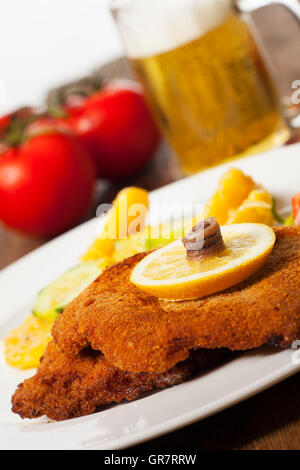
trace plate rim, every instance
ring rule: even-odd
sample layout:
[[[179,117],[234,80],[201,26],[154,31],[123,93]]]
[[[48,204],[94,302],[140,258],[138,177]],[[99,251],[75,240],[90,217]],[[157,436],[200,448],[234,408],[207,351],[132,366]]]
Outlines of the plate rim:
[[[130,446],[138,444],[199,421],[234,405],[259,393],[288,378],[300,370],[300,365],[296,366],[291,363],[276,369],[265,378],[257,380],[246,386],[244,391],[239,389],[226,395],[225,398],[214,401],[205,406],[206,411],[200,410],[204,406],[200,404],[198,408],[174,417],[158,424],[152,425],[141,431],[135,432],[127,436],[119,437],[110,441],[109,449],[123,449]],[[33,258],[59,243],[64,243],[64,239],[71,236],[78,231],[87,230],[95,224],[95,221],[100,219],[93,218],[57,237],[53,239],[7,266],[0,271],[0,285],[6,276],[11,274],[14,270],[19,269]],[[257,155],[248,157],[223,164],[218,167],[221,172],[223,168],[230,166],[238,166],[240,162],[244,162],[250,159],[260,158],[264,155],[278,153],[288,154],[290,152],[294,155],[300,147],[300,143],[288,147],[284,147]],[[179,185],[183,187],[189,184],[190,181],[195,181],[207,173],[215,173],[215,167],[199,174],[188,177],[165,186],[150,193],[150,197],[157,198],[162,191],[169,192]],[[86,446],[82,444],[81,449],[104,449],[103,444],[100,442]],[[0,430],[5,431],[7,424],[0,423]],[[12,424],[12,426],[18,426],[18,424]],[[3,321],[0,326],[3,327]]]

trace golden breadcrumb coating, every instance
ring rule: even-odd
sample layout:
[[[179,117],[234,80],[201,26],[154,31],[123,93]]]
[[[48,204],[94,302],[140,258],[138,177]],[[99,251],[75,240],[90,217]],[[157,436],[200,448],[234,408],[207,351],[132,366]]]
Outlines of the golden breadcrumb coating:
[[[160,389],[178,384],[189,379],[199,371],[215,365],[228,355],[228,351],[222,350],[213,351],[205,350],[192,353],[191,357],[185,361],[178,364],[170,370],[160,375],[140,374],[136,375],[121,371],[110,365],[101,353],[90,350],[83,351],[73,358],[62,353],[55,343],[51,341],[42,359],[41,366],[35,376],[27,380],[19,386],[12,399],[13,411],[23,418],[35,418],[45,415],[54,420],[63,420],[90,414],[94,412],[98,406],[119,402],[124,399],[131,401],[156,388]]]
[[[265,265],[254,275],[245,281],[225,291],[198,300],[177,302],[162,301],[142,292],[130,282],[130,275],[133,268],[146,254],[140,254],[126,260],[108,269],[65,309],[55,323],[52,331],[54,339],[63,351],[72,356],[88,346],[103,353],[109,363],[121,369],[136,373],[143,372],[158,373],[168,370],[178,362],[187,359],[190,349],[203,348],[228,348],[232,350],[245,350],[258,347],[265,343],[270,343],[282,347],[288,347],[300,334],[300,227],[282,227],[274,229],[277,238],[274,249]]]

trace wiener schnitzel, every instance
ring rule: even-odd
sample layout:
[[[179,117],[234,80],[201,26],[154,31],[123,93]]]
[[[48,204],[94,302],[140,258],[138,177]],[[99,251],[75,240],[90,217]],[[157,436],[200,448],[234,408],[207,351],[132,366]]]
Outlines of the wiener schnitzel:
[[[162,373],[188,357],[190,349],[205,348],[228,348],[232,350],[245,350],[258,347],[265,343],[269,343],[282,347],[287,347],[300,335],[300,227],[275,227],[276,242],[272,253],[263,267],[254,275],[243,282],[223,292],[197,300],[176,302],[161,301],[141,291],[131,283],[129,279],[133,268],[147,254],[139,254],[108,269],[78,297],[66,307],[55,323],[52,331],[54,339],[62,350],[69,355],[74,356],[88,346],[103,353],[109,363],[120,369],[136,373],[144,372],[155,373]]]
[[[74,358],[64,355],[55,343],[51,341],[42,359],[40,368],[35,376],[27,380],[19,386],[12,399],[13,411],[23,418],[35,418],[45,415],[54,420],[63,420],[90,414],[100,406],[122,401],[124,399],[131,401],[156,388],[160,389],[175,385],[187,380],[201,370],[214,366],[230,353],[224,350],[201,350],[192,353],[186,361],[179,363],[170,370],[160,375],[140,374],[136,375],[121,371],[110,365],[101,353],[90,350],[83,351]]]

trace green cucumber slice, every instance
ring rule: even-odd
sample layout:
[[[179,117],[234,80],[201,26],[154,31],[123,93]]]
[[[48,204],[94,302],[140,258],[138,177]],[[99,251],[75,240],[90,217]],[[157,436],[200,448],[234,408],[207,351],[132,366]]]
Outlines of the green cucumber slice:
[[[98,261],[90,261],[78,265],[68,271],[39,292],[35,300],[32,312],[35,316],[51,321],[56,319],[58,315],[62,312],[65,306],[75,298],[90,284],[94,281],[103,270]]]

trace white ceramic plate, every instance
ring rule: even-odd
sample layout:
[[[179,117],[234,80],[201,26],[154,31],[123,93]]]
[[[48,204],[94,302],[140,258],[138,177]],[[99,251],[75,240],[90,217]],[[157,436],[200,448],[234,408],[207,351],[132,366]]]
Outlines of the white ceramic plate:
[[[45,418],[34,421],[22,420],[10,411],[10,397],[19,382],[33,374],[34,371],[20,372],[6,366],[0,357],[0,449],[118,449],[133,445],[204,418],[251,396],[275,384],[300,370],[300,366],[292,362],[293,349],[273,353],[273,349],[263,348],[241,356],[212,371],[183,384],[151,395],[136,401],[115,406],[93,415],[59,423],[48,422]],[[99,220],[94,219],[49,243],[0,272],[1,307],[0,316],[0,338],[4,337],[13,327],[21,323],[28,314],[35,295],[38,290],[68,268],[76,264],[79,256],[95,236],[99,227]],[[277,199],[279,209],[284,209],[289,206],[291,196],[300,190],[300,144],[295,145],[234,162],[234,166],[241,168],[267,187]],[[169,205],[205,202],[217,183],[217,179],[229,165],[224,165],[165,187],[151,194],[152,205],[165,203]]]

